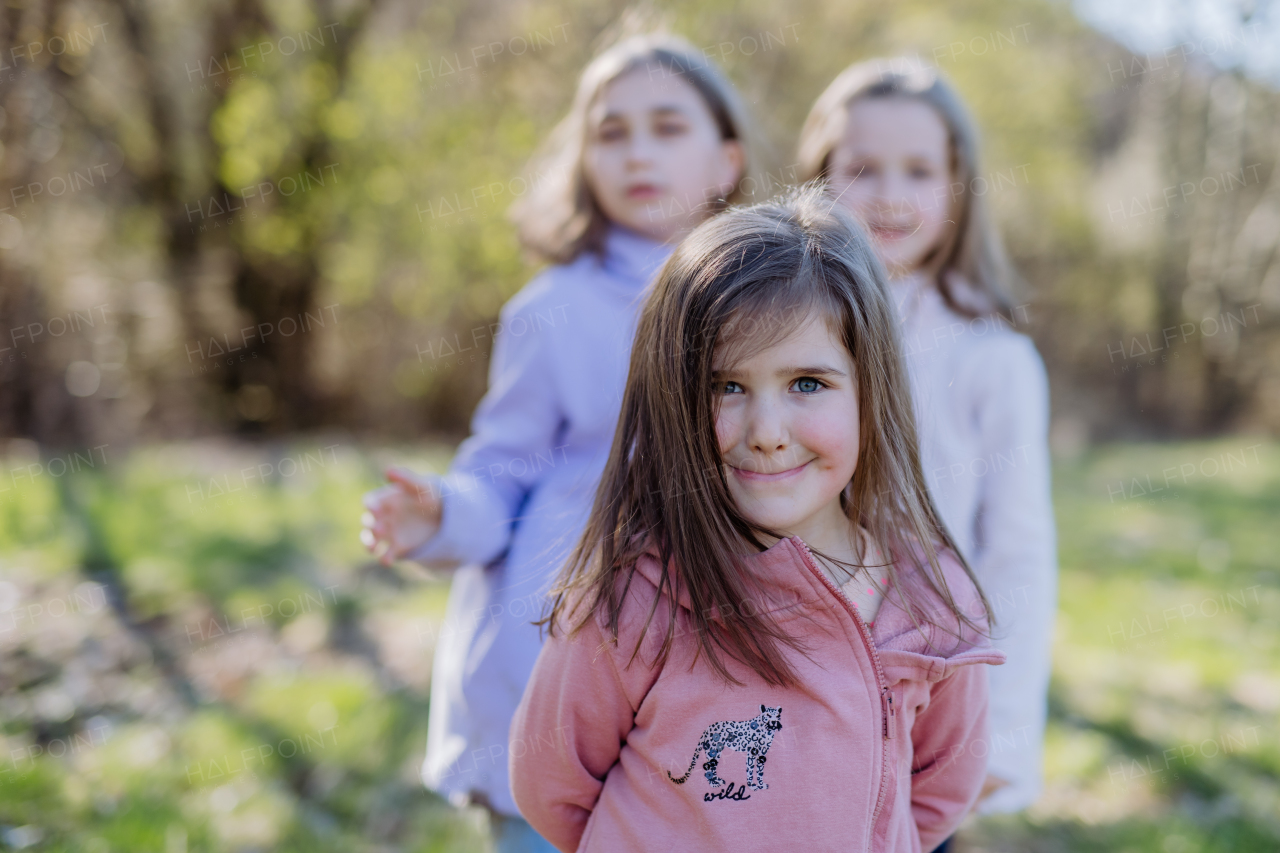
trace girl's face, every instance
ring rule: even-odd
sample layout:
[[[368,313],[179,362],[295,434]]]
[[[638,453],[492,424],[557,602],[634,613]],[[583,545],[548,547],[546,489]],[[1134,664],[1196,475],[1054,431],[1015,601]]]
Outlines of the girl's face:
[[[588,112],[584,167],[588,184],[605,215],[612,221],[658,241],[671,241],[684,235],[707,216],[706,201],[729,194],[741,177],[744,161],[743,147],[735,140],[723,140],[705,100],[691,84],[655,65],[632,70],[608,84]]]
[[[859,446],[859,418],[856,377],[851,354],[816,313],[780,342],[733,365],[721,366],[717,353],[714,376],[718,395],[717,434],[728,487],[739,509],[752,524],[799,536],[814,547],[838,552],[847,544],[851,523],[840,507],[839,495],[851,481],[857,465]]]
[[[845,134],[830,158],[831,185],[843,205],[864,223],[873,237],[880,259],[895,277],[915,272],[944,238],[950,217],[950,148],[947,128],[935,109],[921,101],[905,98],[859,99],[849,108]]]

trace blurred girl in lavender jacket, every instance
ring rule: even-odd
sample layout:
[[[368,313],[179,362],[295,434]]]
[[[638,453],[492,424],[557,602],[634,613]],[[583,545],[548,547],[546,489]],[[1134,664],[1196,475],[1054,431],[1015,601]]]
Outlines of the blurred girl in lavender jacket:
[[[804,126],[799,146],[800,172],[805,179],[826,177],[844,205],[867,225],[893,281],[919,427],[924,473],[944,520],[991,601],[1001,626],[994,643],[1009,657],[1006,665],[992,672],[988,778],[979,812],[1010,812],[1026,807],[1039,795],[1056,592],[1056,549],[1047,441],[1048,389],[1044,366],[1030,338],[1012,330],[1028,321],[1025,306],[1014,305],[1008,294],[1012,273],[983,202],[992,184],[979,172],[977,134],[957,93],[933,70],[907,60],[872,60],[849,67],[818,98]]]
[[[534,163],[535,187],[512,212],[524,246],[553,264],[504,305],[495,332],[488,391],[474,414],[471,436],[459,447],[447,477],[426,476],[395,468],[386,471],[390,484],[366,495],[363,540],[385,562],[405,557],[434,566],[463,566],[454,576],[445,623],[436,648],[424,782],[457,804],[479,803],[489,807],[499,850],[551,850],[518,815],[507,776],[509,726],[542,644],[535,619],[550,581],[582,529],[613,438],[642,293],[679,238],[716,211],[740,200],[755,182],[744,109],[727,78],[684,39],[653,34],[624,39],[600,54],[583,72],[572,107]]]

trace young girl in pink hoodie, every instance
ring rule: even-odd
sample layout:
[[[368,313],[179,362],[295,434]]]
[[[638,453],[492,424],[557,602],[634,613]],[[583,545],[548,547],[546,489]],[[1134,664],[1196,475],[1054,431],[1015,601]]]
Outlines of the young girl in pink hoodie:
[[[909,394],[886,276],[863,232],[827,196],[810,187],[776,203],[730,211],[700,226],[674,250],[641,314],[617,433],[585,532],[561,575],[545,620],[549,633],[512,724],[508,766],[515,800],[529,823],[562,851],[786,850],[928,851],[954,831],[979,794],[986,769],[987,667],[1004,659],[987,641],[988,603],[938,516],[921,473]]]

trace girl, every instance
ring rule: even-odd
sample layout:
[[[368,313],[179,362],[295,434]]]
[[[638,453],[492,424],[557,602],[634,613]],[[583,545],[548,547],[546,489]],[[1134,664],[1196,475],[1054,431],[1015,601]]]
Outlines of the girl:
[[[618,431],[583,538],[564,569],[545,620],[550,632],[512,726],[510,766],[515,799],[529,821],[561,850],[930,850],[953,830],[980,792],[986,752],[970,749],[985,728],[986,667],[1004,660],[984,639],[987,604],[935,513],[919,468],[911,409],[884,275],[867,240],[832,200],[811,187],[781,202],[731,211],[700,226],[666,263],[641,316]]]
[[[932,68],[910,69],[908,61],[873,60],[849,67],[818,98],[804,126],[800,142],[800,171],[807,178],[827,178],[840,200],[870,228],[879,256],[893,277],[892,290],[901,315],[926,479],[943,519],[997,609],[1003,631],[995,644],[1008,655],[1008,665],[993,672],[989,772],[983,812],[1014,811],[1033,803],[1039,793],[1056,589],[1056,554],[1047,441],[1048,389],[1044,366],[1031,340],[1010,327],[1027,320],[1025,306],[1014,306],[1008,296],[1011,271],[983,203],[988,184],[978,166],[976,133],[957,94]]]
[[[532,171],[566,180],[543,183],[513,211],[523,245],[554,263],[505,305],[496,328],[489,389],[473,417],[472,435],[460,446],[447,477],[421,476],[402,469],[388,469],[390,484],[366,496],[364,543],[386,562],[405,557],[436,566],[467,565],[454,576],[445,622],[436,646],[424,781],[456,803],[476,802],[490,807],[499,850],[548,849],[519,817],[507,780],[507,739],[510,722],[540,647],[540,632],[528,621],[537,614],[549,581],[583,526],[614,433],[640,295],[677,240],[709,214],[743,197],[740,188],[750,178],[746,115],[730,83],[701,53],[681,39],[652,34],[625,39],[593,59],[582,75],[573,104]]]

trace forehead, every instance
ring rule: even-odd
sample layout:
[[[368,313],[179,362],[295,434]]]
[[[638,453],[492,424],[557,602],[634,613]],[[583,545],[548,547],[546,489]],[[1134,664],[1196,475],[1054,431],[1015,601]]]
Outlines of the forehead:
[[[843,135],[834,155],[837,159],[866,156],[914,156],[943,161],[948,150],[948,131],[942,118],[932,106],[915,98],[891,97],[858,99],[849,107]]]
[[[710,120],[710,113],[696,89],[679,74],[655,64],[645,64],[629,70],[605,85],[592,104],[587,114],[591,121],[598,122],[611,115],[645,114],[656,110],[673,109],[691,116],[704,115]]]
[[[852,375],[852,357],[844,343],[838,318],[815,309],[796,314],[754,317],[749,315],[736,316],[726,327],[721,335],[713,357],[713,370],[718,372],[737,371],[770,371],[780,367],[832,367],[844,370]]]

